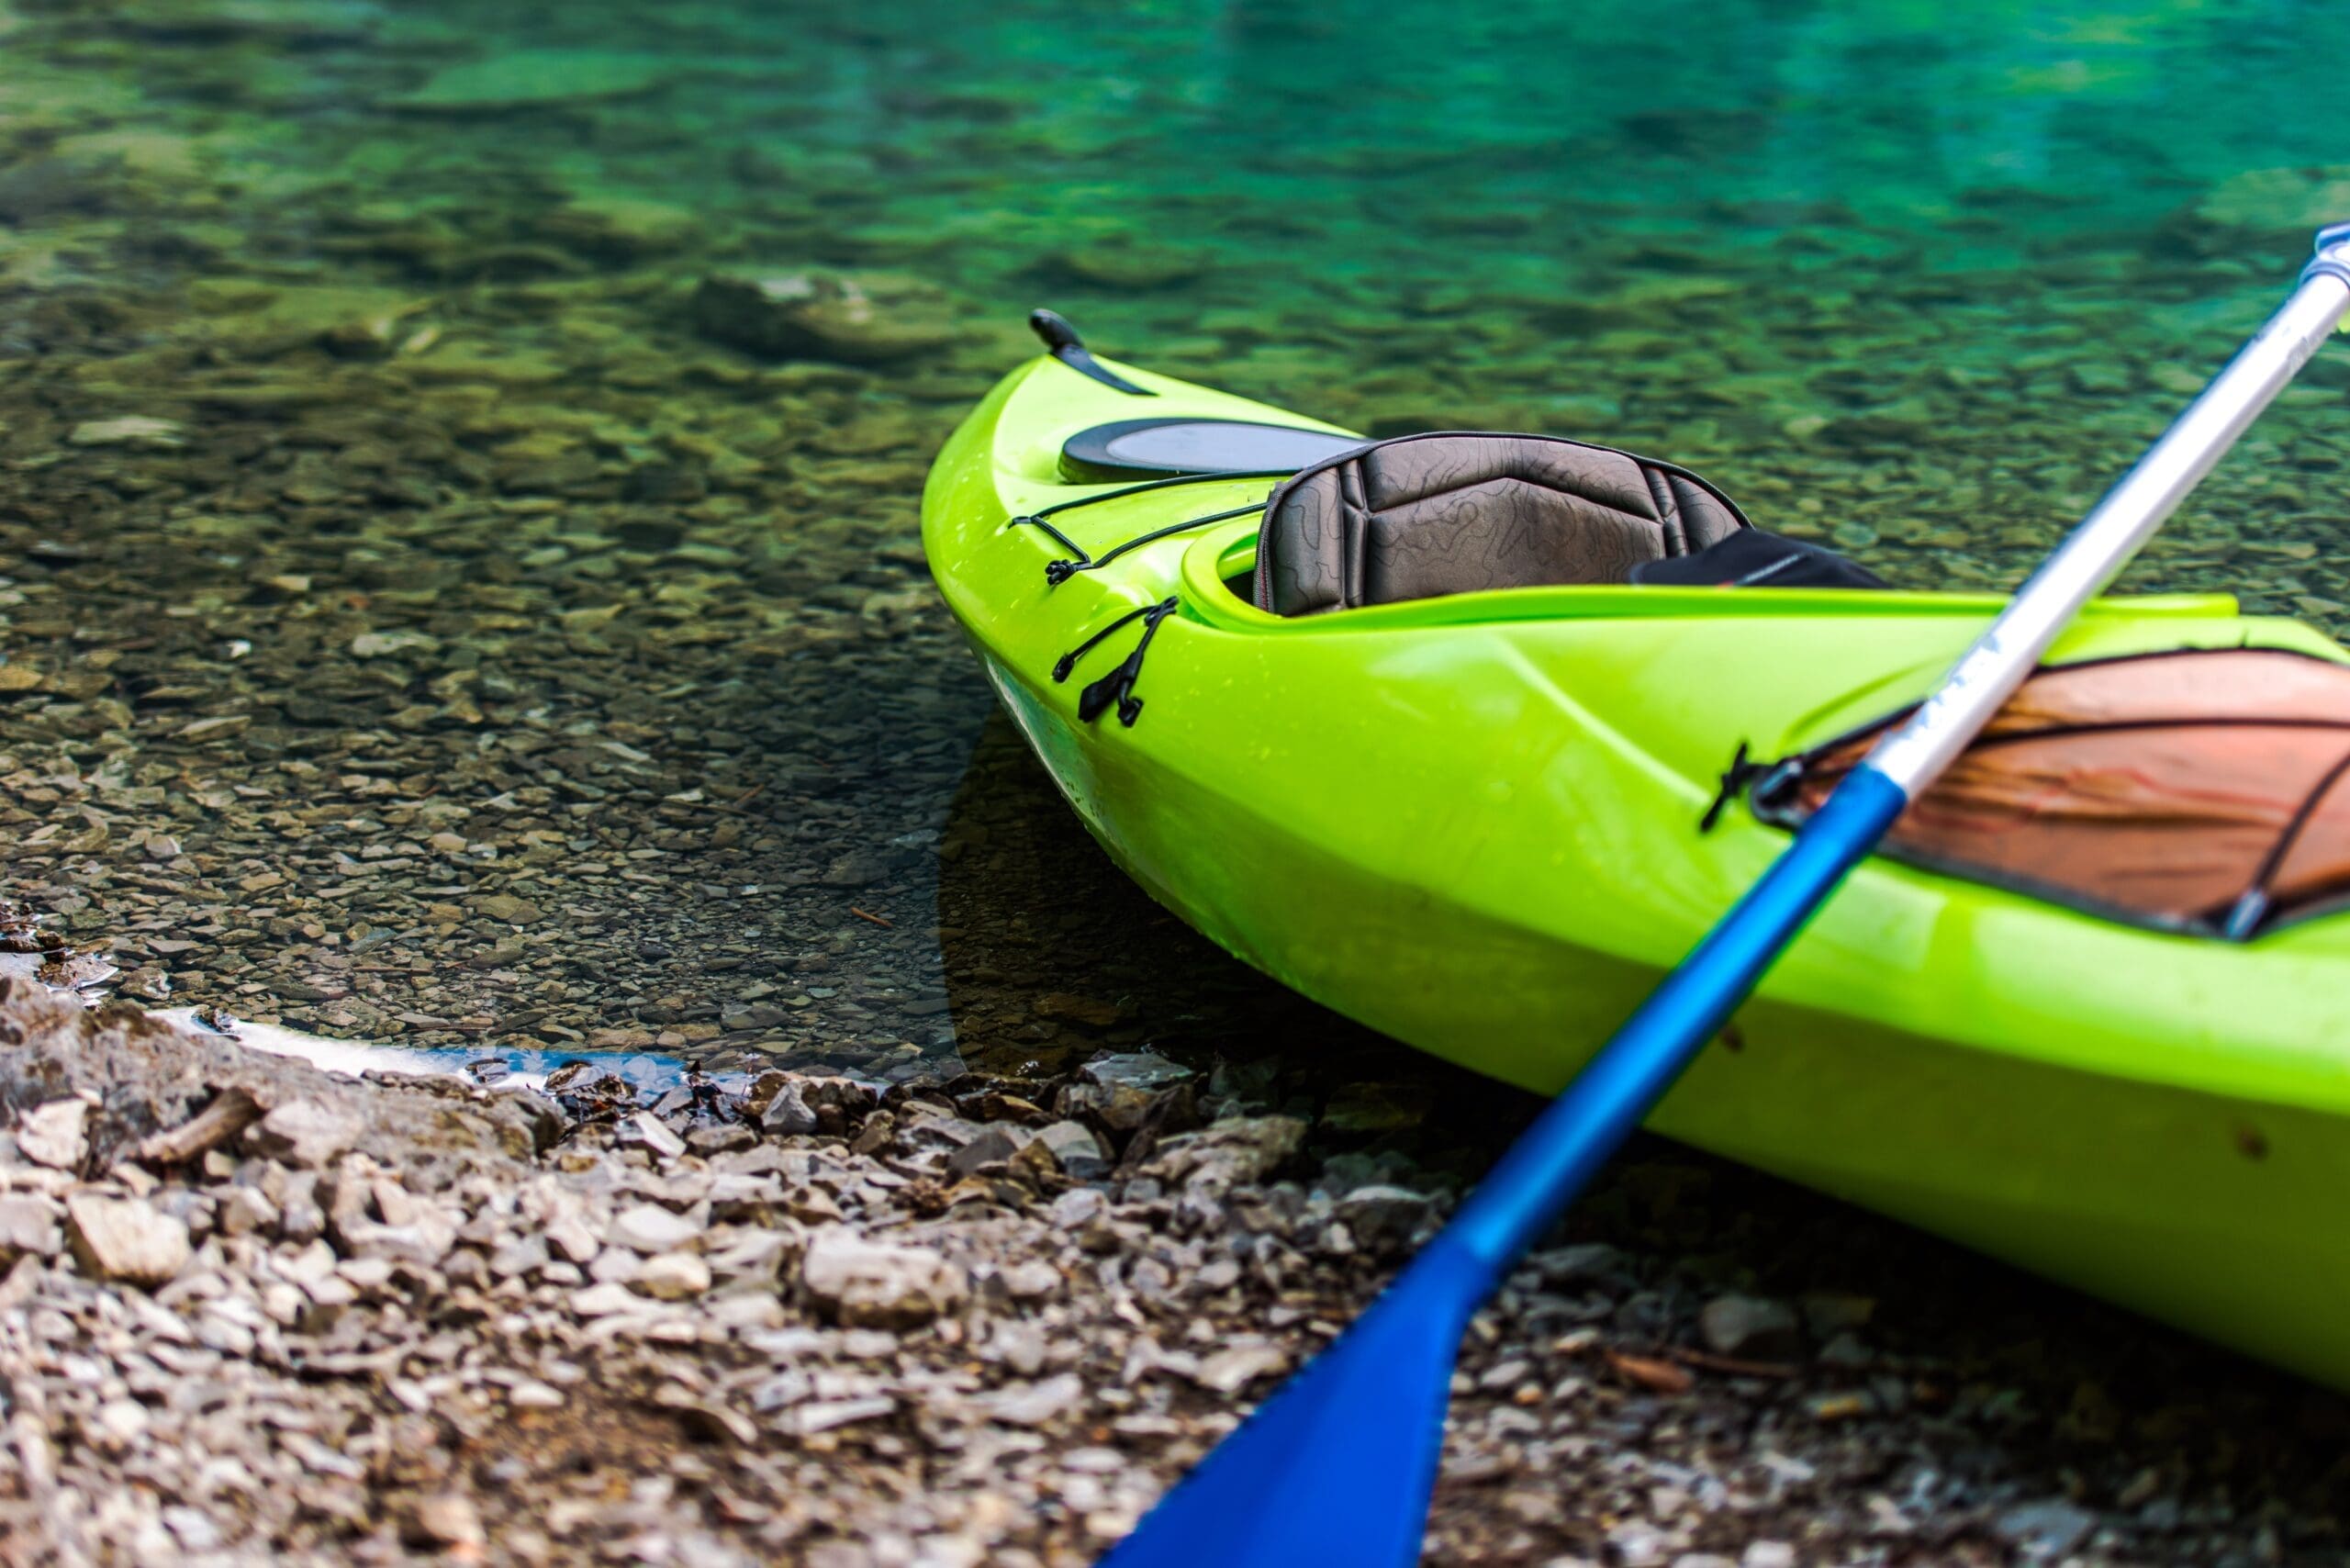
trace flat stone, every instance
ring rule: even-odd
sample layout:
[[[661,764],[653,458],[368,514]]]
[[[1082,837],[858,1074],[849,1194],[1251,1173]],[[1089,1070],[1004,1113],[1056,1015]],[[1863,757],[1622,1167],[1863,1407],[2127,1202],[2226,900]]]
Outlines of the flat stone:
[[[414,91],[388,99],[391,107],[416,113],[482,115],[518,112],[560,105],[600,102],[637,95],[655,90],[668,80],[672,67],[657,57],[613,51],[543,49],[496,51],[485,59],[442,69]]]
[[[255,1154],[297,1167],[316,1169],[325,1166],[357,1142],[365,1131],[365,1122],[357,1111],[322,1099],[307,1097],[288,1102],[273,1109],[245,1134],[246,1146]]]
[[[494,920],[515,924],[534,924],[543,918],[542,911],[535,903],[514,895],[500,893],[482,896],[470,901],[472,908]]]
[[[1080,1182],[1105,1175],[1110,1168],[1110,1157],[1097,1135],[1081,1122],[1064,1120],[1047,1126],[1038,1135],[1038,1139],[1065,1174]]]
[[[54,1101],[20,1114],[16,1137],[19,1151],[30,1161],[59,1170],[78,1170],[86,1155],[85,1124],[90,1107],[87,1102],[76,1097]]]
[[[0,1266],[28,1253],[44,1258],[56,1256],[62,1245],[59,1225],[60,1206],[50,1198],[39,1194],[20,1193],[0,1195]]]
[[[1785,1361],[1800,1355],[1803,1347],[1796,1311],[1782,1303],[1735,1294],[1714,1298],[1700,1310],[1699,1329],[1709,1349],[1722,1355],[1751,1361]]]
[[[1033,1138],[1033,1135],[1024,1137],[1011,1127],[999,1124],[987,1127],[977,1137],[948,1156],[945,1166],[950,1176],[959,1178],[1002,1168]]]
[[[349,650],[355,658],[371,659],[395,655],[410,651],[431,652],[439,649],[440,640],[427,633],[411,630],[373,631],[357,634],[350,642]]]
[[[648,1148],[664,1159],[675,1159],[687,1151],[687,1143],[657,1115],[647,1111],[636,1113],[623,1124],[621,1130],[624,1140]]]
[[[80,447],[120,446],[154,449],[182,446],[182,427],[177,421],[141,416],[129,416],[111,420],[87,421],[78,424],[68,433],[68,443]]]
[[[1087,1063],[1080,1070],[1081,1078],[1107,1088],[1123,1088],[1145,1091],[1157,1090],[1197,1076],[1194,1070],[1149,1051],[1108,1055]]]
[[[2032,1559],[2050,1560],[2065,1557],[2075,1550],[2098,1524],[2098,1516],[2061,1498],[2020,1505],[2001,1512],[1993,1521],[1993,1531]]]
[[[1307,1126],[1295,1116],[1232,1117],[1200,1131],[1166,1139],[1141,1173],[1197,1192],[1212,1194],[1239,1183],[1263,1180],[1292,1156],[1303,1144]]]
[[[73,1255],[84,1271],[100,1278],[149,1286],[161,1285],[177,1276],[193,1254],[186,1223],[136,1199],[119,1199],[82,1192],[66,1199],[67,1234]]]
[[[1233,1345],[1203,1358],[1192,1381],[1220,1394],[1230,1395],[1259,1378],[1286,1369],[1290,1358],[1277,1346],[1264,1343]]]
[[[1031,1383],[1016,1384],[983,1395],[975,1401],[993,1420],[1008,1425],[1031,1428],[1044,1427],[1079,1406],[1084,1394],[1082,1381],[1074,1373],[1063,1373]]]
[[[845,1326],[901,1329],[918,1326],[958,1306],[968,1294],[966,1271],[933,1249],[870,1241],[845,1226],[832,1226],[816,1232],[802,1260],[801,1282],[811,1297]]]
[[[608,1228],[605,1240],[640,1253],[652,1254],[676,1251],[699,1238],[704,1228],[699,1223],[655,1204],[636,1204],[616,1215]]]
[[[1372,1184],[1353,1189],[1339,1199],[1334,1208],[1334,1216],[1345,1225],[1358,1245],[1375,1254],[1409,1242],[1421,1225],[1431,1216],[1433,1205],[1427,1195],[1394,1185]]]
[[[688,1252],[669,1252],[645,1259],[632,1282],[640,1293],[664,1300],[677,1300],[699,1295],[710,1290],[712,1281],[711,1270],[702,1259]]]

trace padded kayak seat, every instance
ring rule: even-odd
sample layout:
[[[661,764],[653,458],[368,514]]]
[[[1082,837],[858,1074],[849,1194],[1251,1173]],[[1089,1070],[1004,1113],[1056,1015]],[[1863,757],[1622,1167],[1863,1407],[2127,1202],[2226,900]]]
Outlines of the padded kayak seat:
[[[1735,504],[1710,484],[1677,465],[1562,438],[1472,432],[1413,435],[1358,446],[1315,463],[1282,483],[1269,498],[1259,535],[1254,599],[1259,608],[1292,616],[1486,589],[1534,586],[1622,584],[1645,564],[1699,552],[1751,526]]]

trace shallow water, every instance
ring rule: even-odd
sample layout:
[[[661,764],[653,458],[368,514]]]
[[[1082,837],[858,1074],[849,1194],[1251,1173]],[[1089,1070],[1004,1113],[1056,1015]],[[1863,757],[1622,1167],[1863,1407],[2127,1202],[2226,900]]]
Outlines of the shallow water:
[[[1832,541],[1909,585],[2009,585],[2256,322],[2288,281],[2313,220],[2350,207],[2339,76],[2350,13],[2330,5],[1546,5],[1464,18],[1454,6],[371,6],[349,0],[0,0],[0,820],[11,887],[78,942],[107,945],[129,996],[427,1049],[666,1052],[733,1066],[768,1057],[907,1077],[969,1060],[1041,1073],[1107,1044],[1227,1050],[1351,1034],[1225,962],[1122,883],[1035,780],[925,586],[914,526],[923,470],[958,413],[1032,347],[1020,316],[1050,300],[1105,351],[1366,429],[1529,427],[1628,445],[1700,467],[1769,526]],[[2339,630],[2350,612],[2335,544],[2350,434],[2350,350],[2316,365],[2132,575],[2134,587],[2223,588]],[[798,358],[755,352],[694,302],[704,277],[843,273],[879,304],[880,336]]]

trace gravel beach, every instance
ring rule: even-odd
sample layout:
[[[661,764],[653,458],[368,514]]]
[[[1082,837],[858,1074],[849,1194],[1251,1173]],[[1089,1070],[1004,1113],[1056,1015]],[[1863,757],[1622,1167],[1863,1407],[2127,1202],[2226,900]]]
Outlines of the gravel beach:
[[[1327,1338],[1448,1207],[1455,1184],[1368,1135],[1361,1104],[1297,1115],[1233,1072],[1108,1052],[1055,1084],[967,1078],[948,1092],[784,1071],[646,1092],[583,1064],[530,1088],[480,1088],[459,1077],[341,1076],[11,978],[0,989],[0,1386],[6,1393],[0,1529],[11,1562],[408,1561],[955,1565],[1089,1562],[1279,1374]],[[1430,1538],[1434,1560],[1463,1564],[2336,1562],[2350,1406],[1818,1200],[1650,1144],[1520,1270],[1469,1336]],[[1494,1126],[1525,1108],[1457,1082],[1436,1114]],[[1855,1278],[1896,1287],[1889,1300],[1838,1287]]]

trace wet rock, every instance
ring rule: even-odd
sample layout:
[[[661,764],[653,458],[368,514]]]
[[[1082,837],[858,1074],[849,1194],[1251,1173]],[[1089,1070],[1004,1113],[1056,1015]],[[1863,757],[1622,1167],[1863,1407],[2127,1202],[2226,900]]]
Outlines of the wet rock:
[[[691,209],[656,201],[600,196],[575,198],[547,215],[539,224],[540,232],[550,241],[601,261],[621,263],[633,262],[683,249],[696,240],[701,230],[700,219]]]
[[[1110,1168],[1110,1157],[1094,1133],[1081,1123],[1066,1119],[1047,1125],[1036,1137],[1064,1173],[1078,1181],[1090,1181],[1106,1174]]]
[[[918,1326],[958,1306],[968,1294],[968,1278],[963,1269],[933,1249],[868,1240],[849,1227],[835,1225],[818,1231],[810,1240],[802,1263],[801,1282],[811,1299],[838,1321],[852,1327],[906,1328]]]
[[[1427,1117],[1429,1100],[1424,1089],[1412,1084],[1355,1083],[1343,1086],[1331,1096],[1319,1123],[1329,1131],[1368,1136],[1401,1131],[1419,1126]]]
[[[1195,1193],[1213,1195],[1267,1177],[1297,1152],[1304,1138],[1307,1125],[1299,1118],[1275,1115],[1228,1119],[1200,1131],[1165,1139],[1140,1173]]]
[[[1372,1184],[1356,1188],[1340,1198],[1333,1209],[1334,1217],[1346,1226],[1356,1244],[1375,1257],[1408,1246],[1417,1230],[1433,1216],[1433,1204],[1427,1195],[1393,1185]]]
[[[75,426],[67,436],[70,444],[79,447],[126,447],[164,451],[184,444],[183,427],[178,421],[142,416],[127,416],[109,420],[87,421]]]
[[[150,1287],[169,1282],[185,1267],[193,1252],[186,1223],[140,1200],[110,1198],[93,1193],[76,1193],[65,1202],[67,1238],[78,1265],[95,1277]]]
[[[1700,1331],[1708,1348],[1718,1354],[1755,1361],[1785,1361],[1800,1355],[1803,1342],[1796,1313],[1785,1304],[1741,1294],[1726,1294],[1707,1302],[1699,1314]]]
[[[773,357],[825,360],[854,365],[885,364],[939,351],[952,343],[958,330],[934,291],[904,279],[804,271],[772,274],[719,274],[703,279],[693,298],[696,329],[713,341]]]
[[[542,49],[499,50],[483,59],[442,69],[416,89],[386,99],[389,107],[417,113],[464,115],[509,114],[638,96],[659,88],[670,79],[672,66],[659,56],[588,50]]]
[[[363,1116],[349,1106],[308,1096],[284,1103],[268,1112],[245,1136],[246,1146],[255,1154],[299,1168],[317,1169],[325,1167],[355,1144],[366,1129]]]
[[[1113,237],[1066,249],[1046,259],[1040,270],[1049,278],[1125,293],[1147,292],[1173,286],[1197,277],[1206,265],[1206,256],[1197,252],[1126,237]]]
[[[2250,170],[2232,176],[2210,190],[2191,207],[2191,220],[2198,229],[2217,230],[2209,242],[2216,249],[2231,244],[2244,231],[2305,234],[2350,212],[2350,163],[2305,167]]]
[[[948,1156],[945,1166],[949,1176],[958,1177],[1002,1172],[1034,1137],[1023,1130],[999,1124],[990,1126]]]
[[[1098,1028],[1109,1028],[1125,1017],[1125,1010],[1115,1002],[1069,992],[1050,992],[1037,998],[1033,1004],[1033,1010],[1038,1017]],[[1088,1076],[1097,1082],[1107,1081],[1088,1069]],[[1188,1070],[1178,1070],[1181,1075],[1188,1076]]]
[[[394,656],[411,652],[430,653],[440,647],[439,640],[428,633],[410,630],[392,630],[363,633],[353,637],[349,644],[349,650],[355,658],[372,659]]]
[[[2097,1515],[2062,1499],[2051,1499],[2024,1505],[2004,1510],[1992,1521],[1995,1533],[2031,1559],[2046,1561],[2064,1557],[2078,1547],[2098,1523]]]

